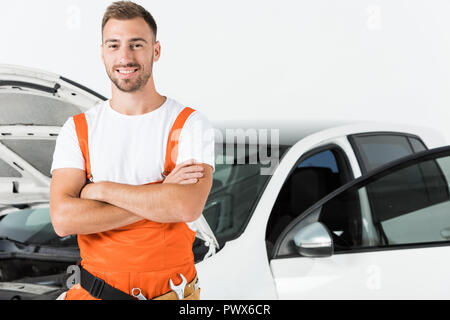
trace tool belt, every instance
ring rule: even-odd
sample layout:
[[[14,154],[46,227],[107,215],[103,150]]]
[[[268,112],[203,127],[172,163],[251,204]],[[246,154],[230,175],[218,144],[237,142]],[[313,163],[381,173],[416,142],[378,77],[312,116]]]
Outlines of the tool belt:
[[[79,265],[80,271],[80,286],[84,289],[94,298],[104,300],[138,300],[135,297],[111,286],[102,279],[93,275]],[[199,300],[200,288],[195,289],[198,279],[197,274],[192,281],[185,286],[184,293],[184,300]],[[158,297],[151,298],[151,300],[179,300],[175,291],[170,291]]]

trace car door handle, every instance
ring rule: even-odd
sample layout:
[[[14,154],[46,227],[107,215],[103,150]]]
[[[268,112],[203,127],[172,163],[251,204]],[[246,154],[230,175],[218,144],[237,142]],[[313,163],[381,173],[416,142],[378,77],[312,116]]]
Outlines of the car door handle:
[[[449,240],[450,240],[450,227],[442,230],[441,231],[441,235],[444,239]]]

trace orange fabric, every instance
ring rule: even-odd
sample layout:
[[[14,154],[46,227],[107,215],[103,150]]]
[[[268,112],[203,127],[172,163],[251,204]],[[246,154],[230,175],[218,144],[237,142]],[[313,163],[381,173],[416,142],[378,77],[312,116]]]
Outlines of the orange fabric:
[[[89,152],[88,141],[88,127],[85,115],[84,113],[73,117],[75,125],[78,141],[85,160],[85,168],[88,181],[92,178]]]
[[[173,278],[174,284],[178,278],[176,274],[182,273],[189,283],[196,275],[192,246],[195,239],[195,232],[190,229],[186,223],[159,223],[147,220],[142,220],[134,224],[110,231],[88,235],[78,235],[78,241],[83,267],[93,274],[103,279],[111,285],[128,293],[135,287],[139,287],[147,298],[158,296],[170,291],[169,278]],[[165,172],[169,173],[175,167],[178,144],[179,135],[187,119],[195,110],[186,107],[176,119],[169,135],[169,140],[166,152]],[[77,134],[86,164],[86,169],[90,167],[87,133],[87,123],[85,117],[75,116]],[[66,299],[94,299],[83,288],[75,287],[68,291]],[[157,181],[148,184],[155,184],[162,183],[162,181]]]
[[[173,169],[175,168],[178,155],[178,144],[181,131],[186,121],[189,117],[195,110],[189,108],[185,108],[179,115],[174,123],[170,132],[168,141],[166,154],[164,175],[168,176]]]

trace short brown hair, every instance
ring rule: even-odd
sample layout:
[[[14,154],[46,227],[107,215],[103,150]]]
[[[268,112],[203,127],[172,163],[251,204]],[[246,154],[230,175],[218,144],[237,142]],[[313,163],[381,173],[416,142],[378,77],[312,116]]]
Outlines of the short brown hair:
[[[141,17],[146,21],[153,33],[155,42],[157,35],[157,25],[153,17],[146,9],[139,5],[133,2],[129,1],[118,1],[113,3],[107,8],[103,18],[102,25],[102,34],[103,36],[103,31],[106,24],[110,19],[126,20]]]

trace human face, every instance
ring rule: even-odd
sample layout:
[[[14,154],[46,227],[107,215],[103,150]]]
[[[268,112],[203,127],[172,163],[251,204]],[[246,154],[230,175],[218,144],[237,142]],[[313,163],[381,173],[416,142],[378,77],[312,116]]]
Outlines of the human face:
[[[138,91],[144,88],[152,76],[153,63],[159,60],[160,52],[160,43],[155,41],[152,31],[144,19],[139,17],[134,19],[124,20],[110,19],[105,26],[103,32],[102,55],[102,59],[105,65],[106,71],[110,79],[118,89],[124,92],[130,93]]]

